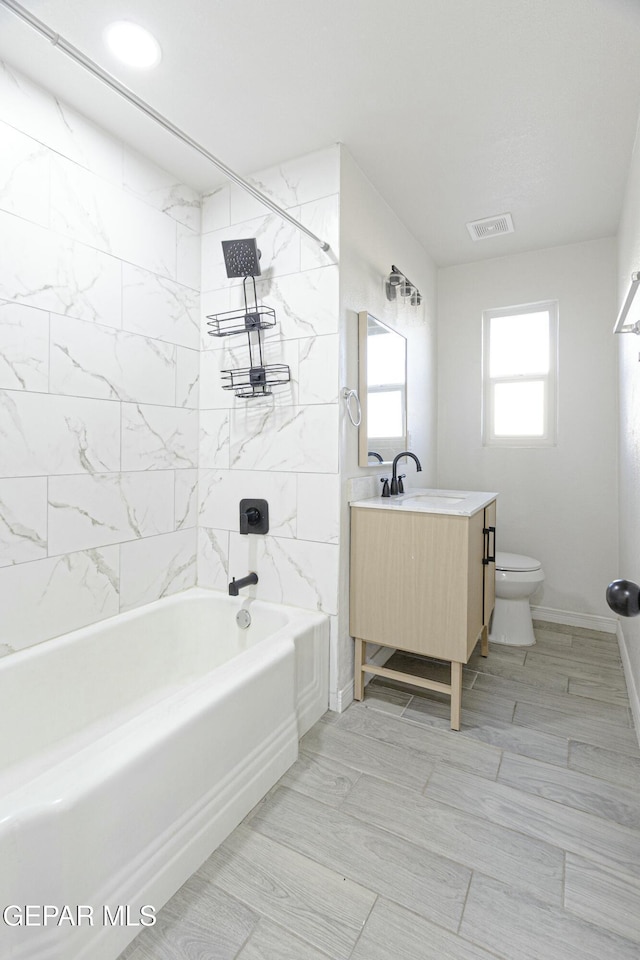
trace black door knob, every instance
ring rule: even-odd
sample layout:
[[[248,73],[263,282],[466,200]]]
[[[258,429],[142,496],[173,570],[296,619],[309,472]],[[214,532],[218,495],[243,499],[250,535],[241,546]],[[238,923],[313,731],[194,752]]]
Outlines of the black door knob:
[[[616,613],[625,617],[633,617],[640,614],[640,586],[634,582],[622,579],[618,579],[609,584],[606,593],[607,602],[610,608]]]

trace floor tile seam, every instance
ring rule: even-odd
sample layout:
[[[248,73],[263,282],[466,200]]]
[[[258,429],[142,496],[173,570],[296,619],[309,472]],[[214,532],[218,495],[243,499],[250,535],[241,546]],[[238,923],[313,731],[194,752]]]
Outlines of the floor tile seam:
[[[571,741],[585,743],[590,746],[605,749],[613,749],[610,745],[605,746],[602,742],[598,742],[601,738],[592,739],[593,735],[587,731],[581,732],[579,741],[575,731],[564,737],[560,737],[556,734],[548,733],[547,730],[534,727],[518,718],[516,710],[512,724],[519,727],[560,739],[566,739],[568,744]],[[640,749],[632,748],[629,747],[626,752],[617,748],[616,752],[620,753],[625,757],[638,760],[640,757]],[[611,728],[612,739],[615,734],[617,726],[619,731],[629,732],[629,728],[618,724],[608,724]],[[609,733],[609,730],[602,730],[601,734]],[[598,723],[603,722],[598,720]]]
[[[608,697],[604,696],[591,695],[589,692],[577,693],[569,689],[568,694],[578,699],[582,699],[590,703],[603,704],[614,707],[618,707],[624,710],[628,710],[628,697],[625,693],[625,702],[621,702],[621,699],[616,699],[617,691],[614,691],[612,696]],[[618,723],[618,721],[606,721],[611,722]],[[584,681],[576,681],[581,684]]]
[[[572,710],[563,709],[562,707],[546,705],[546,713],[550,711],[572,719],[589,723],[605,724],[608,727],[618,728],[626,730],[626,724],[612,719],[608,719],[604,717],[584,715],[579,713],[580,702],[575,702]],[[543,711],[544,707],[525,701],[516,699],[516,707],[521,706],[523,709],[528,707]],[[576,701],[580,699],[576,694],[566,694]],[[593,703],[590,698],[582,698],[589,703]]]
[[[392,827],[381,826],[343,809],[342,813],[361,824],[365,824],[390,836],[408,843],[414,843],[426,852],[433,854],[471,872],[476,872],[495,880],[501,879],[489,874],[470,864],[443,853],[426,843],[411,838],[400,833],[396,833]],[[537,845],[548,848],[548,852],[558,852],[562,854],[563,863],[566,852],[563,848],[543,838],[533,837],[525,832],[485,819],[485,823],[495,826],[500,830],[518,837],[530,842],[533,840]],[[428,797],[424,797],[444,808],[448,808],[457,813],[462,813],[470,818],[474,816],[470,812]],[[528,893],[531,893],[531,888],[518,887]],[[558,905],[553,899],[548,901],[540,901]]]
[[[446,706],[449,702],[448,695],[443,695],[447,699],[439,700],[432,696],[434,691],[430,691],[424,690],[424,691],[413,695],[411,699],[416,699],[420,702],[426,701],[431,702],[440,703]],[[505,697],[499,694],[493,697],[489,693],[476,689],[475,694],[485,698],[493,703],[497,701],[508,703],[509,702],[517,702],[510,697]],[[462,699],[464,704],[465,694],[475,689],[473,686],[462,688]],[[408,702],[400,717],[410,705]],[[472,708],[477,710],[477,712],[485,712],[480,708]]]
[[[534,661],[529,664],[525,661],[523,668],[535,671],[540,669],[544,672],[568,677],[568,679],[580,682],[596,682],[605,679],[612,684],[619,682],[624,685],[624,675],[621,669],[603,664],[595,663],[576,659],[575,664],[571,660],[555,656],[554,660],[562,660],[562,664],[544,665],[542,666]],[[583,671],[582,677],[574,672],[586,667],[594,667],[593,674],[589,671]],[[537,652],[539,657],[550,659],[550,655],[543,652]]]
[[[619,874],[624,878],[629,878],[635,881],[640,880],[640,876],[612,865],[613,861],[604,859],[603,855],[599,855],[593,848],[578,849],[566,832],[562,830],[563,836],[556,841],[552,840],[544,829],[539,831],[524,824],[519,828],[487,815],[475,809],[474,813],[483,819],[495,825],[509,830],[557,849],[565,854],[569,853],[575,856],[591,860],[603,869]],[[630,828],[621,827],[617,824],[604,821],[610,827],[626,830]],[[570,811],[574,813],[580,813],[586,816],[594,816],[580,811]],[[469,813],[468,809],[455,807]]]
[[[462,711],[461,720],[463,725],[467,720],[472,726],[475,722],[479,725],[488,726],[498,724],[502,724],[509,726],[513,724],[513,719],[501,718],[474,707],[465,707],[464,694],[462,700]],[[415,707],[412,715],[421,716],[435,720],[449,721],[450,717],[449,708],[441,715],[434,713],[430,713],[428,709]],[[415,722],[423,726],[430,726],[423,720],[416,720]],[[411,720],[411,714],[406,716],[403,715],[402,719]],[[514,706],[511,712],[512,718],[515,713],[515,701]],[[440,703],[440,701],[430,701],[434,703]],[[459,733],[464,731],[463,730],[453,732]],[[441,729],[438,726],[433,729]]]
[[[390,743],[379,738],[355,731],[343,730],[342,732],[347,736],[355,738],[357,744],[357,739],[361,739],[371,740],[391,749],[398,748],[399,745]],[[408,745],[401,745],[401,749],[416,754],[417,759],[423,759],[423,751]],[[407,718],[401,718],[394,716],[394,719],[403,720],[415,726],[420,726]],[[431,763],[434,761],[429,758]]]
[[[326,955],[324,950],[302,933],[298,927],[290,926],[280,914],[277,919],[254,904],[234,894],[234,898],[254,912],[258,917],[283,928],[296,937],[313,948]],[[376,898],[378,896],[377,892],[373,891],[359,883],[348,878],[350,882],[359,887],[360,890],[370,894]],[[210,880],[210,883],[223,893],[227,893],[224,887],[217,880]],[[278,841],[272,841],[288,850],[292,850],[300,855],[299,852]],[[328,869],[325,865],[319,864],[310,857],[304,857],[317,865]],[[331,871],[337,878],[343,875],[335,871]],[[292,917],[291,920],[294,924],[297,917]],[[329,960],[336,960],[332,956]]]
[[[478,947],[478,945],[461,936],[451,927],[446,926],[436,920],[424,916],[411,907],[407,906],[394,898],[385,894],[380,894],[377,899],[396,906],[403,911],[410,914],[420,922],[425,922],[448,935],[456,937],[463,943]],[[485,950],[491,957],[495,957],[499,960],[507,960],[501,956],[485,949]],[[470,875],[465,901],[470,887],[472,877]],[[461,919],[464,911],[464,904],[461,914]],[[419,956],[414,960],[423,960]]]
[[[496,826],[539,842],[563,852],[565,856],[569,853],[587,860],[591,860],[603,868],[619,873],[624,877],[630,877],[634,880],[640,880],[640,876],[621,869],[612,867],[611,862],[602,860],[594,849],[587,847],[587,852],[570,845],[571,839],[563,828],[562,835],[558,840],[551,840],[546,834],[544,829],[538,830],[532,825],[536,822],[530,818],[517,827],[503,820],[493,817],[484,812],[480,806],[474,808],[473,814],[468,808],[450,804],[445,804],[470,815],[478,816],[483,820]],[[586,811],[565,807],[571,813],[576,813],[596,820],[610,829],[631,833],[631,839],[640,839],[640,831],[597,816]],[[515,787],[510,787],[500,782],[500,786],[505,786],[510,790],[520,793]],[[445,802],[435,797],[430,798],[439,803]],[[553,803],[542,798],[538,798],[543,802]],[[521,794],[526,799],[529,794]],[[426,797],[430,796],[425,792]]]
[[[341,814],[359,826],[365,825],[372,832],[379,832],[389,838],[413,845],[414,841],[394,831],[389,827],[381,826],[373,823],[345,810],[339,810]],[[325,864],[308,854],[302,853],[296,846],[291,846],[283,839],[274,840],[269,834],[265,834],[250,825],[250,829],[255,829],[255,832],[289,849],[340,876],[344,875],[332,867],[327,868]],[[466,864],[445,855],[425,845],[420,845],[420,849],[437,857],[441,860],[460,868],[470,873],[473,868]],[[384,896],[383,892],[364,886],[360,880],[354,880],[352,876],[348,876],[349,880],[377,896]],[[335,808],[324,805],[330,811],[335,812]]]
[[[462,738],[485,747],[489,746],[501,751],[507,749],[479,736],[474,738],[465,728],[465,723],[469,721],[469,730],[486,731],[494,731],[499,734],[509,734],[511,728],[528,730],[535,737],[543,740],[543,746],[556,745],[558,749],[562,749],[562,743],[566,741],[568,745],[568,738],[536,729],[515,721],[500,720],[495,717],[479,713],[478,711],[468,710],[465,717],[463,706],[462,726],[460,731],[456,731],[457,734],[462,734]],[[436,720],[445,719],[430,714],[426,711],[421,713],[426,719],[413,721],[424,728],[430,730],[440,730],[440,728],[428,723],[429,717]],[[558,742],[552,744],[552,740]]]
[[[240,955],[249,942],[253,937],[261,921],[262,917],[258,916],[256,923],[251,931],[245,939],[237,952],[233,956],[233,960],[237,960]]]
[[[610,828],[627,832],[630,834],[629,839],[640,840],[640,828],[631,827],[608,819],[597,814],[582,810],[552,799],[523,791],[512,785],[500,780],[496,779],[495,783],[499,786],[518,794],[522,797],[524,801],[531,799],[538,801],[542,804],[552,804],[556,807],[563,808],[569,813],[574,814],[578,814],[593,819],[598,822],[593,826],[599,826],[603,825]]]
[[[567,768],[575,772],[582,773],[588,776],[591,776],[595,779],[601,780],[606,783],[612,786],[619,786],[625,789],[633,789],[631,788],[625,788],[623,784],[619,784],[618,781],[612,780],[607,777],[592,773],[587,773],[586,771],[571,765],[571,757],[569,754],[569,761]],[[621,758],[626,759],[625,755],[621,753]],[[570,740],[569,742],[577,742],[581,743],[583,741],[574,741]],[[628,759],[638,759],[636,758],[628,757]],[[638,789],[640,790],[640,785]]]
[[[566,847],[539,834],[529,832],[524,826],[521,828],[501,822],[475,810],[473,812],[467,808],[445,803],[445,802],[429,796],[425,792],[425,797],[443,806],[448,807],[455,811],[464,813],[471,817],[478,816],[485,822],[527,840],[532,840],[554,851],[558,851],[566,857],[567,852],[574,853],[577,857],[582,855],[571,851],[567,851]]]
[[[363,776],[372,776],[392,785],[397,786],[398,782],[393,776],[392,770],[387,777],[380,773],[373,773],[368,770],[363,770],[353,766],[341,760],[322,754],[307,750],[301,752],[300,755],[306,754],[313,757],[315,756],[335,762],[340,764],[358,775],[356,779],[343,799],[345,799]],[[415,789],[422,790],[423,786],[413,786],[404,782],[401,786],[407,789]],[[431,775],[431,770],[424,781],[425,785]],[[282,784],[286,786],[293,786],[290,784]],[[319,799],[314,796],[314,799]],[[431,765],[433,768],[433,761]]]
[[[583,771],[575,770],[567,765],[566,767],[549,761],[536,760],[535,758],[524,757],[525,759],[537,764],[550,767],[553,769],[565,770],[569,773],[573,773],[590,780],[598,781],[607,784],[613,788],[633,794],[635,790],[631,787],[627,787],[614,781],[610,781],[603,777],[600,777]],[[508,758],[513,756],[516,760],[524,755],[512,753],[512,751],[504,750],[502,755],[506,754]],[[505,781],[500,780],[500,773],[504,756],[501,759],[499,771],[496,777],[496,781],[504,783]],[[569,754],[571,741],[569,740]],[[593,784],[594,789],[598,784]],[[523,790],[522,793],[530,793]],[[584,786],[588,787],[589,783]]]
[[[582,697],[577,694],[568,692],[563,695],[568,701],[564,704],[539,704],[526,700],[515,698],[515,703],[539,710],[551,711],[579,720],[602,723],[625,728],[627,724],[620,719],[608,718],[605,716],[598,716],[583,712],[585,705],[597,714],[599,704],[601,709],[608,707],[615,707],[626,713],[626,707],[619,704],[614,704],[588,697]]]
[[[469,878],[459,918],[457,927],[455,933],[456,936],[460,936],[460,932],[467,903],[471,887],[471,885],[475,872],[472,868]]]
[[[618,929],[614,929],[613,926],[607,927],[597,922],[591,918],[591,914],[584,916],[569,907],[562,908],[570,918],[587,924],[592,927],[597,931],[610,936],[612,935],[621,938],[631,945],[636,945],[640,946],[640,933],[636,934],[623,933]]]
[[[555,803],[569,811],[581,814],[585,814],[596,817],[599,821],[613,827],[619,827],[633,831],[640,835],[640,825],[636,827],[631,826],[627,823],[594,813],[588,809],[570,804],[564,802],[542,794],[523,790],[517,790],[526,797],[532,797],[544,801]],[[507,781],[498,779],[496,782],[512,789],[519,789]]]
[[[640,894],[640,874],[636,875],[630,874],[611,864],[605,864],[596,858],[584,853],[578,853],[574,851],[566,850],[565,862],[569,856],[588,862],[592,866],[598,869],[603,873],[612,875],[616,879],[637,889]]]
[[[492,673],[490,669],[484,670],[479,669],[476,671],[479,675],[492,677],[499,680],[504,680],[510,682],[518,682],[525,683],[529,686],[535,687],[539,687],[541,693],[548,692],[554,694],[566,694],[568,690],[555,690],[550,688],[546,688],[535,683],[535,677],[532,679],[520,679],[512,677],[505,677],[498,674]],[[554,671],[546,671],[546,676],[558,676]],[[568,686],[568,676],[567,679],[567,688]],[[533,674],[533,669],[530,670]]]
[[[425,725],[406,717],[392,717],[402,723],[409,723],[413,728],[425,731]],[[446,737],[450,734],[457,733],[457,731],[452,731],[444,732],[435,728],[426,728],[430,734],[440,740]],[[369,739],[377,740],[378,742],[385,743],[390,746],[397,746],[387,741],[382,741],[379,737],[371,736],[365,733],[360,733],[359,736],[365,736]],[[482,749],[501,752],[501,748],[495,747],[490,744],[486,744],[482,743]],[[415,749],[421,756],[425,751],[412,747],[408,749]]]
[[[370,909],[359,933],[354,944],[352,949],[349,955],[349,960],[353,956],[362,937],[365,931],[368,922],[374,909],[380,898],[380,894],[376,894],[375,899]]]

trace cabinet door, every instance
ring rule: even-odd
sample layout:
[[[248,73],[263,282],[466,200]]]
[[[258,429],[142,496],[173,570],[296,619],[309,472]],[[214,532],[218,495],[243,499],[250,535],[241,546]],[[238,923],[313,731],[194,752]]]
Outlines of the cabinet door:
[[[351,576],[350,631],[353,636],[364,640],[443,659],[466,662],[468,658],[468,634],[475,630],[474,643],[482,626],[482,514],[478,527],[479,544],[474,566],[478,577],[476,624],[470,624],[468,608],[469,520],[465,517],[351,507]]]
[[[483,624],[488,627],[489,622],[495,603],[495,568],[496,518],[496,502],[492,501],[484,510],[485,549],[484,568],[484,592],[483,615]]]

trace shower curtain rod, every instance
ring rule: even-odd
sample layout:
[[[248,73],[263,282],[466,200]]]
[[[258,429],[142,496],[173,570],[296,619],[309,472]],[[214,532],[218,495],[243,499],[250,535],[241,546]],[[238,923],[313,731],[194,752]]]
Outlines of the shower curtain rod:
[[[8,9],[56,46],[60,48],[64,53],[177,138],[198,152],[215,166],[230,180],[239,186],[274,213],[290,223],[303,233],[320,245],[321,249],[327,251],[331,246],[320,238],[211,153],[204,147],[175,125],[92,60],[14,0],[0,0],[0,4]]]

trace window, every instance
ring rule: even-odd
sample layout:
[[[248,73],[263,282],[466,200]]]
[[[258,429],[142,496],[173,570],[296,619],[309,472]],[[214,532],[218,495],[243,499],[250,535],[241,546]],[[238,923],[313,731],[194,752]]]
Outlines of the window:
[[[529,305],[484,311],[483,316],[483,441],[485,445],[514,446],[553,445],[556,441],[557,320],[557,302],[544,302]]]

